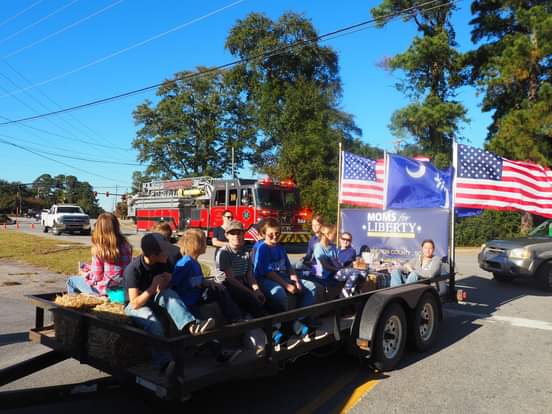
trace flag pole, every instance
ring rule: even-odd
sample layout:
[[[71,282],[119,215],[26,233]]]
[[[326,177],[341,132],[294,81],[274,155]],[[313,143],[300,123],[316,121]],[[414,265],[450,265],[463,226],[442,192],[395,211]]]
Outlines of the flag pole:
[[[341,233],[340,226],[340,195],[341,191],[342,173],[342,144],[343,143],[339,142],[338,163],[338,184],[337,188],[338,192],[337,203],[337,211],[336,228],[338,233],[338,237],[339,237],[339,233]]]
[[[456,208],[455,210],[456,189],[456,185],[458,166],[458,161],[457,156],[458,152],[456,139],[453,138],[452,147],[453,154],[452,155],[452,161],[453,173],[452,188],[451,211],[451,224],[450,222],[451,230],[451,238],[449,262],[450,262],[450,273],[451,275],[449,283],[449,290],[453,295],[455,291],[455,222]]]

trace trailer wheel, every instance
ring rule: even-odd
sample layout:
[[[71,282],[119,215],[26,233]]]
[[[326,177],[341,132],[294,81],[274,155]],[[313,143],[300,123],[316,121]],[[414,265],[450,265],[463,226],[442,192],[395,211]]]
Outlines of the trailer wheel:
[[[396,303],[391,303],[385,310],[379,320],[375,336],[374,353],[373,365],[378,369],[382,371],[390,371],[398,364],[403,354],[406,340],[407,326],[405,313],[402,307]]]
[[[435,297],[429,293],[425,293],[420,299],[409,322],[409,345],[413,348],[419,351],[425,351],[431,348],[437,338],[438,331],[440,326],[439,306]]]

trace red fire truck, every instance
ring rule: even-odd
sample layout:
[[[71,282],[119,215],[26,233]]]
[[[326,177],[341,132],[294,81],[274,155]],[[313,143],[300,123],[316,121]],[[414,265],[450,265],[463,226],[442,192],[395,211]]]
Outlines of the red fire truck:
[[[254,225],[263,219],[271,217],[278,219],[282,225],[282,243],[302,243],[308,241],[309,235],[304,226],[311,214],[309,210],[301,208],[299,194],[295,184],[290,180],[278,182],[269,178],[259,179],[217,179],[209,177],[195,177],[176,180],[154,181],[143,184],[142,191],[136,195],[129,198],[129,216],[134,218],[138,231],[148,231],[157,223],[163,221],[170,224],[174,232],[178,233],[188,228],[198,228],[204,230],[208,236],[212,237],[212,230],[222,224],[222,215],[225,210],[231,211],[236,219],[242,222],[247,230],[245,237],[247,241],[254,241],[259,236]]]

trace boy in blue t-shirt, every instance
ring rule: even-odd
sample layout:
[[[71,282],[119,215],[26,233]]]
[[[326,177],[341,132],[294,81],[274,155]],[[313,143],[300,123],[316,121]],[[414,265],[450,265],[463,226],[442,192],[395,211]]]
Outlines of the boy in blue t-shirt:
[[[254,275],[269,304],[277,312],[282,312],[314,304],[317,293],[316,286],[313,282],[299,278],[291,264],[284,247],[278,243],[281,233],[279,221],[273,219],[268,219],[263,223],[262,232],[265,242],[256,244],[254,262]],[[292,323],[293,333],[305,340],[309,340],[312,332],[304,322],[297,320]],[[278,330],[273,333],[273,338],[276,344],[280,343],[285,335]]]

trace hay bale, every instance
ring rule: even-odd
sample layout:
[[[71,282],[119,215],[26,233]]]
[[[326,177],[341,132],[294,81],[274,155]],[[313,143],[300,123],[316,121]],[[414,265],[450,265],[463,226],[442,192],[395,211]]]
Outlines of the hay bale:
[[[89,325],[87,340],[85,346],[88,356],[101,360],[114,368],[124,368],[145,361],[149,357],[148,352],[144,352],[145,345],[137,338],[96,326],[92,320]],[[61,306],[73,309],[80,312],[89,313],[110,321],[127,325],[131,325],[132,321],[124,312],[124,304],[110,303],[106,299],[80,294],[78,295],[65,295],[56,297],[55,303]],[[70,317],[58,310],[53,310],[54,317],[55,337],[71,354],[78,354],[81,346],[79,342],[83,327],[80,323],[79,319]]]
[[[78,310],[87,310],[99,305],[106,303],[108,299],[101,297],[84,294],[80,293],[80,294],[73,295],[65,294],[61,296],[56,296],[55,301],[56,304],[65,307]]]

